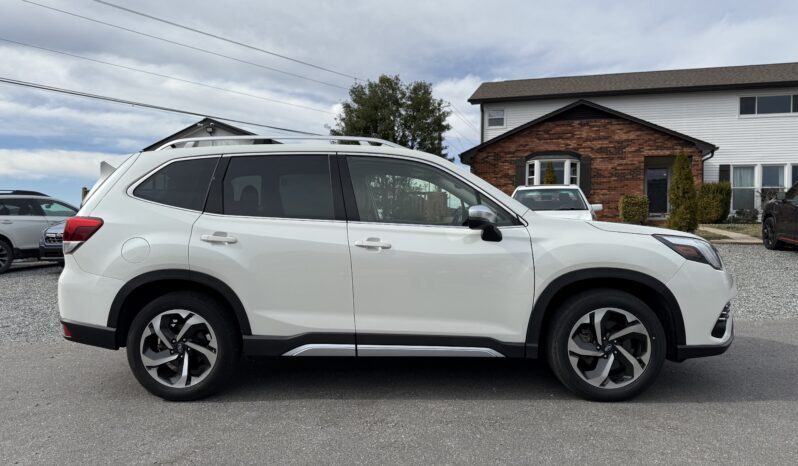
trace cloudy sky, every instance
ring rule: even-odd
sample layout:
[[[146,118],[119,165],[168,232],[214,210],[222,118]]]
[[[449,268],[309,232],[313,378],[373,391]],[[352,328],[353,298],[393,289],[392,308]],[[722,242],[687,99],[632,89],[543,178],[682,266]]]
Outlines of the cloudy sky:
[[[598,1],[345,1],[191,1],[140,0],[124,3],[137,10],[361,79],[374,79],[381,74],[399,74],[404,81],[422,80],[432,82],[437,96],[451,102],[456,112],[449,120],[454,129],[446,137],[452,155],[477,143],[478,110],[466,100],[482,81],[582,74],[798,61],[798,42],[793,39],[798,2]],[[19,0],[0,0],[0,78],[14,79],[314,133],[326,133],[353,79],[148,19],[89,0],[30,0],[35,3],[143,33],[137,34]],[[81,186],[93,184],[101,159],[116,164],[128,155],[200,119],[190,116],[89,100],[0,83],[0,189],[39,189],[77,204]],[[279,134],[266,128],[238,125],[261,134]],[[156,36],[188,47],[165,42],[141,34]],[[197,50],[202,49],[237,59],[224,58]]]

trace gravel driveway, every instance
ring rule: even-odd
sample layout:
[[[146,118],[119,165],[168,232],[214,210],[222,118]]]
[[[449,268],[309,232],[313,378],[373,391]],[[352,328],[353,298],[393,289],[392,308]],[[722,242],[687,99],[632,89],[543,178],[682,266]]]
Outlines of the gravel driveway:
[[[781,319],[798,316],[798,259],[798,251],[769,251],[760,245],[741,245],[717,244],[725,265],[736,277],[739,294],[733,305],[736,319],[743,320]],[[61,339],[57,307],[57,279],[62,267],[44,263],[21,263],[4,275],[0,275],[0,341],[52,341]]]

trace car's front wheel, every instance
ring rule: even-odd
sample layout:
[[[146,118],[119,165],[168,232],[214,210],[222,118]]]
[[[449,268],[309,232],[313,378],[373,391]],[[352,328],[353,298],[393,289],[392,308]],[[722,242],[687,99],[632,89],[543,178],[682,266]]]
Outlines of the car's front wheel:
[[[5,273],[10,267],[14,257],[12,247],[6,242],[0,239],[0,274]]]
[[[560,381],[570,390],[590,400],[605,401],[618,401],[632,398],[646,389],[656,378],[664,363],[666,352],[666,338],[664,330],[655,313],[642,301],[630,294],[612,289],[601,289],[580,294],[565,302],[559,310],[549,328],[547,339],[547,355],[550,366]]]
[[[135,316],[129,330],[127,340],[127,355],[130,366],[136,378],[150,392],[166,400],[183,401],[199,399],[219,391],[232,375],[240,352],[239,338],[235,327],[222,306],[206,296],[188,292],[175,292],[160,297],[148,304]]]
[[[769,217],[764,220],[763,224],[762,235],[763,243],[766,248],[772,250],[778,250],[782,249],[782,243],[777,239],[776,234],[776,226],[775,221],[773,217]]]

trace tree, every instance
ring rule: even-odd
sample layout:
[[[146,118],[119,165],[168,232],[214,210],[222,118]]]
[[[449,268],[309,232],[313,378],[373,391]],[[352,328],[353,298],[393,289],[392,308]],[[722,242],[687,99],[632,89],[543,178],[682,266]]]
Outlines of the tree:
[[[555,173],[554,168],[553,162],[549,161],[546,166],[546,169],[544,175],[543,184],[557,184],[557,178]]]
[[[346,135],[381,138],[409,148],[447,157],[442,135],[452,127],[445,121],[450,113],[446,108],[447,104],[442,100],[433,97],[431,83],[419,81],[404,85],[398,76],[381,75],[376,81],[369,81],[352,85],[349,91],[349,100],[342,105],[342,112],[336,117],[336,126],[330,130],[330,135]]]
[[[673,167],[673,178],[669,189],[668,196],[671,210],[668,219],[668,227],[674,229],[691,232],[695,230],[698,225],[697,214],[698,209],[696,193],[690,162],[687,156],[683,151],[679,151]]]

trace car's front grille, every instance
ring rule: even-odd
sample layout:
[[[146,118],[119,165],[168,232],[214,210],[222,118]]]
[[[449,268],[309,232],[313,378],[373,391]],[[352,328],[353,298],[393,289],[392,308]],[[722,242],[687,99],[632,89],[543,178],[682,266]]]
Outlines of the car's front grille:
[[[730,303],[727,303],[723,309],[711,333],[712,336],[716,338],[721,338],[725,334],[728,321],[730,317],[731,312]]]
[[[48,244],[62,244],[63,240],[63,235],[60,233],[49,233],[45,235],[45,243]]]

